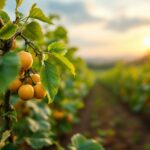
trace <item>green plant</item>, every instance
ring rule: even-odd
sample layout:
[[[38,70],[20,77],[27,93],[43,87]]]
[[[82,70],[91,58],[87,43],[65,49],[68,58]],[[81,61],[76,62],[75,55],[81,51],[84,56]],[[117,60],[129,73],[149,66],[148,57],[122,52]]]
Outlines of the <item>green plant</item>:
[[[1,69],[0,78],[0,86],[1,84],[0,93],[1,99],[3,99],[1,110],[2,114],[2,119],[4,119],[1,129],[1,134],[4,130],[3,136],[4,135],[9,132],[7,139],[3,140],[7,143],[7,140],[13,143],[13,134],[14,134],[12,129],[13,125],[13,121],[17,119],[16,116],[16,111],[13,107],[11,103],[11,95],[19,97],[24,100],[34,99],[34,93],[36,98],[41,99],[47,96],[46,101],[47,99],[48,103],[52,102],[58,90],[60,83],[60,73],[58,70],[58,65],[57,60],[64,64],[70,70],[73,75],[75,75],[75,71],[74,67],[70,61],[64,56],[66,50],[65,46],[62,45],[56,42],[53,42],[43,48],[40,43],[46,43],[45,39],[44,34],[42,30],[42,26],[36,20],[42,21],[51,25],[53,21],[43,13],[43,11],[34,4],[31,8],[29,13],[27,17],[17,10],[23,2],[22,0],[16,0],[16,9],[15,11],[16,17],[14,21],[12,21],[6,12],[0,9],[0,21],[1,25],[0,30],[0,71]],[[24,41],[25,43],[24,47],[22,48],[17,47],[16,50],[12,50],[15,41]],[[34,72],[40,73],[41,79],[41,83],[35,83],[33,76]],[[29,85],[26,80],[29,78],[34,82],[30,85]],[[4,7],[5,1],[1,1],[1,9]],[[40,90],[40,95],[38,94]]]
[[[16,0],[15,19],[13,22],[6,12],[2,10],[5,4],[5,0],[1,0],[0,5],[0,122],[2,122],[0,125],[0,149],[6,150],[8,149],[15,150],[19,149],[23,150],[30,149],[41,149],[46,146],[50,147],[55,146],[59,149],[63,149],[59,143],[58,138],[59,134],[63,134],[66,131],[71,128],[72,123],[77,122],[77,110],[83,107],[83,103],[82,99],[87,93],[93,83],[93,77],[91,72],[87,68],[84,62],[80,58],[76,58],[74,54],[77,48],[69,48],[68,43],[67,30],[61,26],[56,26],[52,24],[53,20],[59,17],[53,16],[47,17],[40,8],[38,8],[35,3],[31,8],[27,17],[18,10],[24,0]],[[64,118],[58,122],[52,117],[55,110],[60,110],[64,112]],[[93,146],[100,150],[101,148],[97,143],[82,137],[85,143],[88,143],[87,147]],[[43,32],[43,24],[41,25],[39,21],[46,23],[46,31]],[[48,26],[54,26],[54,30],[49,30]],[[74,148],[79,149],[79,145],[73,145]],[[77,72],[78,76],[74,76]],[[44,99],[41,101],[37,99]],[[82,90],[81,94],[78,93]],[[88,73],[89,77],[86,77]],[[56,128],[59,126],[60,124],[60,128]]]

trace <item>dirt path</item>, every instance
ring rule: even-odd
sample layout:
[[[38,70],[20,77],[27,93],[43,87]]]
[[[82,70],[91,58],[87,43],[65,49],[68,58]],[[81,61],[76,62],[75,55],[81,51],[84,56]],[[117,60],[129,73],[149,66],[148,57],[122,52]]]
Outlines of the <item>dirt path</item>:
[[[107,150],[150,150],[150,127],[146,124],[143,123],[138,116],[132,115],[122,104],[118,103],[112,94],[107,90],[100,85],[98,83],[92,90],[86,98],[85,103],[85,108],[79,112],[80,119],[80,123],[74,126],[72,132],[69,136],[65,137],[62,143],[65,146],[68,142],[70,138],[74,133],[78,133],[78,132],[82,133],[88,137],[98,138]]]

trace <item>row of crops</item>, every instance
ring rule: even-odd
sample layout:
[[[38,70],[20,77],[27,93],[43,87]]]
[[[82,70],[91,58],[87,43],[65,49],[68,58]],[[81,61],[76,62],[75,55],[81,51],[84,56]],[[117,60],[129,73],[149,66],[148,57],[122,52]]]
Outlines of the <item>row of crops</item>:
[[[61,150],[65,149],[61,145],[60,137],[69,132],[72,128],[73,124],[77,123],[81,120],[78,117],[80,109],[84,107],[84,103],[83,99],[88,93],[94,82],[94,77],[91,71],[87,67],[83,60],[75,55],[78,48],[70,47],[67,31],[63,26],[57,26],[52,22],[58,22],[59,17],[56,15],[50,15],[48,18],[41,9],[34,4],[30,9],[28,16],[24,16],[18,9],[24,0],[16,0],[16,5],[15,14],[16,18],[12,21],[8,14],[3,9],[7,0],[1,0],[0,3],[0,149],[5,150],[33,150],[31,149],[39,150],[44,148],[49,149],[56,149]],[[102,146],[94,140],[87,139],[80,134],[76,134],[72,138],[69,145],[65,147],[71,150],[103,150]]]
[[[103,72],[98,75],[99,81],[109,88],[109,89],[123,100],[131,109],[133,111],[139,113],[137,112],[142,112],[146,114],[149,114],[150,106],[150,68],[149,63],[150,63],[148,58],[145,58],[148,60],[141,63],[129,64],[127,65],[123,63],[119,63],[114,67],[113,68]]]

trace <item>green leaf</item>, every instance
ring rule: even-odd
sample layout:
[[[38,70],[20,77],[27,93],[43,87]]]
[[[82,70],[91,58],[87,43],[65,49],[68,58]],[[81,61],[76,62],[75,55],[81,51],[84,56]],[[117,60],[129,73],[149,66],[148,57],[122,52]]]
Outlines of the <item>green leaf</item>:
[[[44,65],[41,72],[42,82],[43,83],[45,88],[48,92],[47,94],[49,101],[49,103],[52,102],[54,98],[57,93],[60,83],[60,79],[59,74],[55,65],[51,62],[46,61],[45,60]]]
[[[10,112],[6,113],[6,117],[7,115],[11,120],[13,122],[17,122],[17,113],[14,109],[14,111],[8,111]]]
[[[8,130],[6,130],[2,135],[2,137],[0,142],[4,142],[8,139],[10,135],[10,131]]]
[[[71,150],[104,150],[102,146],[94,140],[91,139],[91,140],[86,139],[85,137],[79,134],[77,134],[73,136],[71,140],[72,142]]]
[[[41,118],[38,120],[46,120],[47,121],[48,120],[51,113],[51,112],[48,106],[43,103],[38,103],[38,104],[32,101],[31,101],[27,103],[27,107],[31,107],[30,108],[35,111],[32,112],[36,114],[34,115],[39,115],[35,117],[37,118]]]
[[[6,54],[5,55],[0,57],[0,83],[1,87],[0,89],[0,93],[3,93],[8,87],[13,80],[15,80],[16,76],[18,75],[19,69],[20,68],[19,65],[19,59],[17,55],[14,53],[10,52]]]
[[[48,45],[48,51],[54,52],[57,53],[64,55],[67,51],[67,49],[65,47],[64,43],[56,42],[54,42]]]
[[[27,120],[27,121],[29,125],[30,130],[33,132],[37,132],[40,128],[38,122],[37,122],[33,119],[28,117]]]
[[[5,23],[9,22],[10,21],[10,17],[8,15],[5,11],[0,10],[0,17],[4,22]]]
[[[18,12],[18,17],[21,19],[25,18],[24,14],[22,12]]]
[[[40,24],[34,21],[28,24],[23,32],[23,35],[27,37],[28,39],[36,41],[37,40],[38,41],[42,41],[44,39],[44,35],[42,31],[41,26],[39,25]]]
[[[21,4],[22,4],[23,0],[16,0],[16,4],[18,8]]]
[[[83,136],[79,134],[77,134],[73,136],[71,140],[72,144],[77,146],[83,144],[86,140],[87,139]]]
[[[41,120],[43,119],[39,120],[38,121],[28,117],[27,120],[27,121],[29,125],[29,127],[32,132],[43,131],[46,129],[50,129],[50,123],[49,125],[48,120]]]
[[[1,149],[5,146],[6,142],[5,144],[6,140],[10,137],[10,132],[11,131],[7,130],[6,131],[2,133],[2,136],[0,142],[0,149]]]
[[[76,73],[75,72],[75,68],[73,64],[65,57],[64,56],[53,52],[52,55],[65,65],[71,72],[74,76]]]
[[[36,7],[36,4],[34,4],[31,8],[29,16],[31,18],[37,19],[44,22],[51,24],[53,23],[51,21],[50,18],[46,17],[42,10],[41,9]]]
[[[51,139],[50,139],[46,137],[45,138],[43,137],[33,137],[35,138],[29,137],[31,138],[25,138],[26,142],[34,149],[40,149],[44,147],[44,146],[48,146],[53,144],[52,143]]]
[[[0,9],[3,9],[4,5],[5,7],[6,0],[0,0]]]
[[[6,40],[9,39],[16,33],[17,29],[17,25],[14,24],[10,22],[9,22],[3,26],[0,30],[0,39]]]
[[[54,32],[54,37],[60,39],[64,39],[66,42],[68,40],[67,35],[67,31],[64,27],[60,26],[59,27],[58,26]]]

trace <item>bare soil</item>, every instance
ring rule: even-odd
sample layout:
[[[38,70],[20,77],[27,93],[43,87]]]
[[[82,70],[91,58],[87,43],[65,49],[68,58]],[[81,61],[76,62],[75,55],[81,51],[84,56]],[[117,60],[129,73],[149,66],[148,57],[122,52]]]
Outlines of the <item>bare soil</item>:
[[[80,120],[79,124],[74,125],[73,128],[72,132],[68,135],[64,136],[61,140],[62,145],[65,146],[70,142],[70,138],[73,134],[77,133],[81,133],[88,137],[91,137],[99,140],[103,145],[106,150],[150,150],[150,124],[148,124],[141,119],[142,118],[137,115],[136,115],[129,111],[126,106],[122,104],[120,100],[113,95],[110,91],[99,84],[96,84],[89,94],[87,96],[85,99],[85,108],[79,112],[79,116]]]

